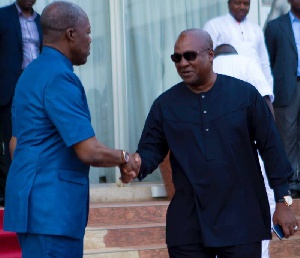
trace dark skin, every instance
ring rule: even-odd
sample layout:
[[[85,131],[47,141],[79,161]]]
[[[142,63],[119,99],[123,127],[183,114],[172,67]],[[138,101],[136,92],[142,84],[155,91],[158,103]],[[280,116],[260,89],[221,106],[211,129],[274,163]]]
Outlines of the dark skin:
[[[299,20],[300,18],[300,0],[288,0],[289,4],[290,2],[291,7],[291,11],[295,17],[296,16]]]
[[[234,18],[235,20],[239,22],[243,21],[248,14],[249,13],[250,5],[250,0],[229,0],[228,3],[228,8],[230,13]]]
[[[190,89],[191,90],[196,93],[205,92],[209,90],[213,85],[216,79],[217,75],[213,72],[212,68],[212,64],[214,56],[212,48],[212,43],[208,34],[204,31],[189,31],[181,34],[178,38],[175,44],[174,49],[174,53],[182,54],[187,51],[199,51],[199,53],[194,61],[187,61],[183,57],[179,63],[175,63],[176,68],[179,75]]]
[[[31,16],[33,12],[33,8],[32,8],[36,1],[37,0],[17,0],[17,3],[20,8],[21,8],[22,12],[23,13],[26,18],[27,16],[27,18]]]

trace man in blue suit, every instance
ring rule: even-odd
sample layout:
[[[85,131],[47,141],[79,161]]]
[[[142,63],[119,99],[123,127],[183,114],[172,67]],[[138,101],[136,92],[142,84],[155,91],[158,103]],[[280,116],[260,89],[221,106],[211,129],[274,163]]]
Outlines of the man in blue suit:
[[[292,180],[290,184],[291,192],[294,197],[300,197],[300,2],[296,0],[289,0],[291,7],[290,12],[268,23],[265,32],[265,37],[267,48],[269,53],[271,69],[274,77],[274,90],[275,100],[273,104],[275,113],[276,123],[288,157],[292,165],[294,172]]]
[[[32,60],[40,53],[42,44],[42,34],[40,24],[40,16],[31,8],[37,0],[17,0],[14,4],[1,8],[0,9],[0,143],[4,143],[4,147],[0,157],[5,164],[0,171],[0,206],[4,201],[4,192],[6,177],[11,162],[8,145],[12,135],[11,122],[11,110],[12,100],[17,82],[21,73]]]
[[[98,167],[109,167],[118,166],[122,167],[122,179],[131,178],[138,169],[139,160],[134,160],[133,156],[122,150],[110,149],[97,140],[91,124],[91,119],[84,88],[80,80],[73,71],[73,65],[84,65],[90,52],[91,30],[88,18],[85,12],[78,6],[69,2],[55,1],[46,7],[41,16],[41,23],[44,37],[43,50],[39,57],[30,64],[21,75],[16,87],[13,105],[13,137],[11,142],[16,144],[11,167],[7,177],[6,192],[6,202],[4,222],[4,229],[16,232],[22,249],[22,258],[58,257],[63,258],[81,258],[83,254],[83,239],[87,223],[89,207],[89,171],[90,165]]]

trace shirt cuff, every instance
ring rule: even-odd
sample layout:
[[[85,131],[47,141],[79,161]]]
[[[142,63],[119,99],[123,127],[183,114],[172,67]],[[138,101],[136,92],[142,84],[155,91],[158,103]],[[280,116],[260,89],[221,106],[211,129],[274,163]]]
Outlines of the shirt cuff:
[[[289,186],[288,184],[285,184],[281,185],[274,187],[275,202],[278,202],[281,198],[282,200],[284,196],[290,195],[289,190]]]

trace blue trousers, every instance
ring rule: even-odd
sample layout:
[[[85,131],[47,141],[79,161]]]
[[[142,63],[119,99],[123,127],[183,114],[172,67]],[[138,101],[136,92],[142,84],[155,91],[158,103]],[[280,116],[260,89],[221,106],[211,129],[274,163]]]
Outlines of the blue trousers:
[[[169,257],[172,258],[184,258],[182,257],[191,258],[248,258],[261,258],[261,242],[255,242],[257,243],[252,243],[241,245],[225,247],[204,247],[200,244],[168,247]]]
[[[17,233],[18,238],[22,251],[22,258],[83,258],[83,239],[78,239],[60,236],[50,235],[35,234],[25,233]]]

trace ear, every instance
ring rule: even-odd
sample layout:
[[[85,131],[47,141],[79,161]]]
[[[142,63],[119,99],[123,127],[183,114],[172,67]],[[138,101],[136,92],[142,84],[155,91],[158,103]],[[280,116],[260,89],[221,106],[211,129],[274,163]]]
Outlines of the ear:
[[[72,28],[68,28],[66,31],[66,36],[68,40],[73,41],[74,41],[74,34],[75,30]]]
[[[214,58],[214,50],[212,48],[208,50],[208,52],[210,60],[213,60]]]

